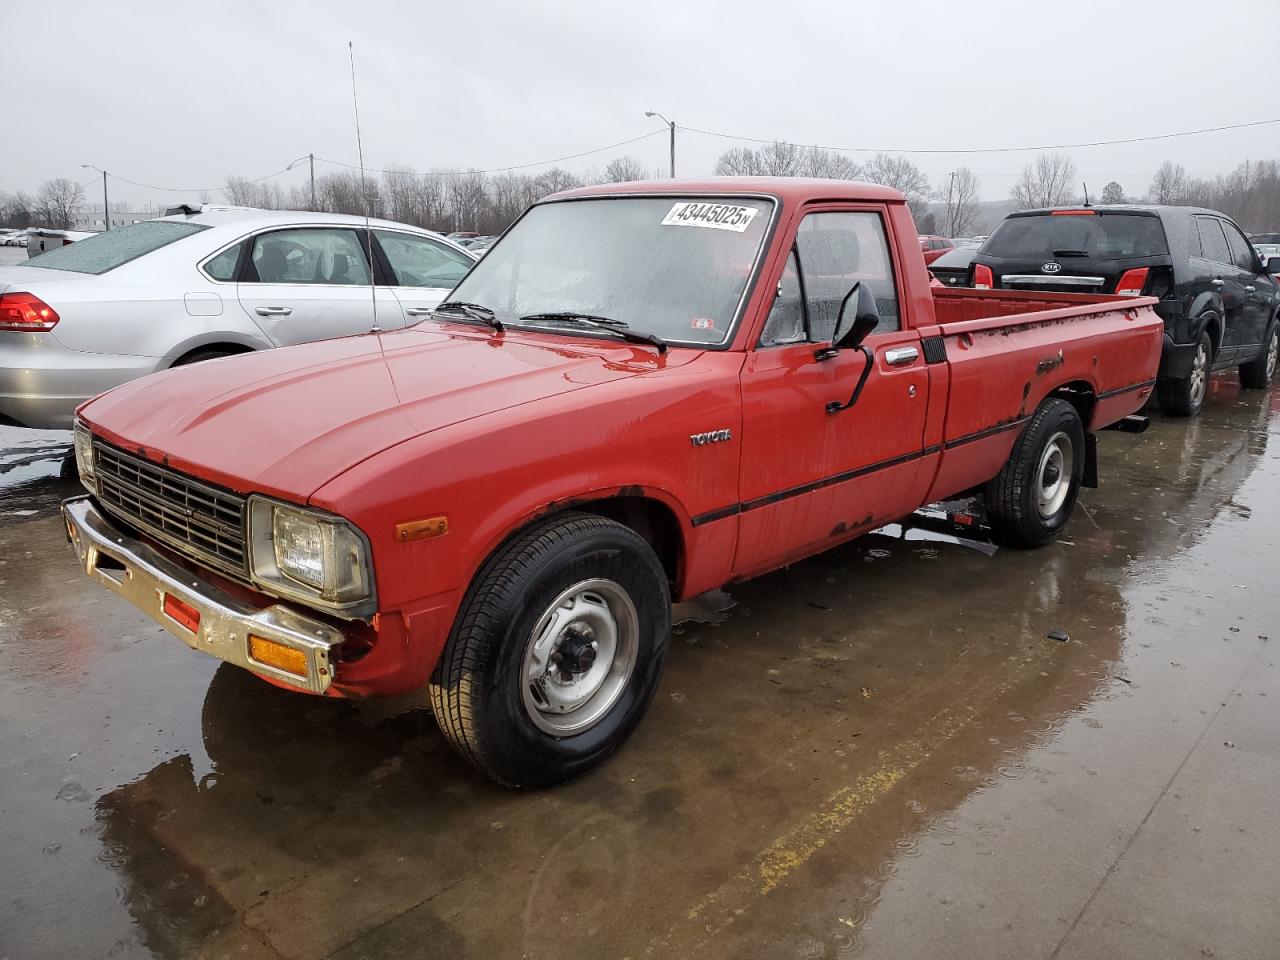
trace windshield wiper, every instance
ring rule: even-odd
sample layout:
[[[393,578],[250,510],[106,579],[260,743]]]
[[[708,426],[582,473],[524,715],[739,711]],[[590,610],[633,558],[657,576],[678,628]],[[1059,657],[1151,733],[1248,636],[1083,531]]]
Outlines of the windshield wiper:
[[[1053,250],[1053,257],[1089,257],[1090,255],[1088,251],[1072,249]]]
[[[448,311],[460,313],[470,319],[482,322],[492,327],[495,331],[504,332],[504,326],[497,318],[493,310],[480,304],[456,300],[450,300],[435,306],[435,312]]]
[[[632,331],[625,322],[605,316],[567,311],[551,311],[525,315],[518,318],[523,322],[533,322],[570,323],[605,330],[616,334],[628,342],[643,343],[655,346],[660,354],[668,351],[668,344],[655,334]]]

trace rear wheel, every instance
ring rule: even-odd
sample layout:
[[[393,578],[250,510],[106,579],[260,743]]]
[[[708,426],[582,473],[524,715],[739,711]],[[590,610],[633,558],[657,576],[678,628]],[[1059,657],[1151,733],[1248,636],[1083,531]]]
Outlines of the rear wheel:
[[[182,357],[175,361],[172,366],[176,367],[183,366],[203,361],[221,358],[234,355],[234,351],[214,349],[198,350]]]
[[[599,763],[622,743],[644,713],[656,689],[670,633],[670,597],[665,571],[649,544],[629,528],[602,517],[568,513],[530,528],[506,545],[487,563],[469,592],[430,684],[431,703],[441,728],[461,755],[493,780],[514,787],[540,787],[567,780]]]
[[[1161,379],[1156,386],[1161,408],[1164,412],[1179,416],[1192,416],[1199,412],[1207,392],[1213,353],[1211,339],[1206,331],[1200,337],[1193,359],[1190,373],[1186,379]]]
[[[1041,546],[1055,539],[1066,525],[1076,501],[1085,466],[1084,427],[1074,406],[1062,399],[1050,398],[1039,407],[1015,444],[1008,460],[997,476],[983,489],[986,511],[994,540],[1003,545],[1021,547]]]
[[[1259,355],[1253,360],[1239,366],[1240,383],[1243,387],[1257,389],[1266,388],[1273,379],[1280,356],[1280,321],[1273,323]]]

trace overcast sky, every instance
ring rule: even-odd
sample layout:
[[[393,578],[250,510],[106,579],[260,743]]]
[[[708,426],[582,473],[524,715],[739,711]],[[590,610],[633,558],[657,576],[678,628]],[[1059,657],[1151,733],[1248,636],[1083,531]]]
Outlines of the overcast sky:
[[[219,0],[213,3],[56,0],[0,0],[0,36],[5,36],[4,141],[0,189],[33,191],[47,178],[66,175],[85,183],[90,200],[100,199],[100,181],[84,162],[146,184],[186,188],[222,185],[227,175],[263,176],[305,153],[352,163],[356,159],[346,41],[355,41],[366,163],[493,168],[564,156],[643,135],[660,124],[643,113],[658,110],[680,125],[737,135],[848,147],[905,149],[1014,147],[1154,135],[1280,117],[1274,93],[1280,0],[1178,0],[1041,3],[972,0],[808,3],[747,0],[728,2],[431,2]],[[1280,157],[1280,124],[1148,143],[1069,150],[1092,193],[1112,178],[1137,194],[1163,159],[1180,160],[1194,176],[1224,172],[1244,158]],[[984,199],[1002,199],[1031,153],[911,156],[936,183],[961,164],[979,173]],[[680,130],[676,149],[679,175],[710,175],[717,155],[740,142]],[[651,168],[666,168],[665,131],[636,143],[559,165],[576,172],[627,152]],[[164,193],[112,181],[112,200],[167,202],[194,197],[190,192]],[[305,164],[279,181],[304,183]]]

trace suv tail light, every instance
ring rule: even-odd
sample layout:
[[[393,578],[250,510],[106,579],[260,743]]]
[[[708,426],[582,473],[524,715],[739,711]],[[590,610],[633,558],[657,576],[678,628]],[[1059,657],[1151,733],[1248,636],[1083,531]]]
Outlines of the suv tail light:
[[[976,289],[992,289],[994,284],[992,271],[988,266],[981,264],[975,264],[973,271],[973,284]]]
[[[35,332],[51,330],[59,321],[59,316],[51,307],[34,295],[26,292],[0,294],[0,330]]]
[[[1136,296],[1141,295],[1145,286],[1149,272],[1149,268],[1135,268],[1125,272],[1118,281],[1115,292],[1118,295],[1125,295]]]

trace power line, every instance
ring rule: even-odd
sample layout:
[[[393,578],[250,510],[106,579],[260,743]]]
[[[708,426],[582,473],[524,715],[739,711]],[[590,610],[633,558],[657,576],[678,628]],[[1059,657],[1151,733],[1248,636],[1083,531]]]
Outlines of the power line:
[[[1196,130],[1102,141],[1024,146],[982,148],[918,148],[914,149],[878,147],[841,147],[816,144],[794,144],[797,146],[830,150],[837,152],[915,154],[966,154],[1027,152],[1069,149],[1148,142],[1280,123],[1280,118],[1203,128]],[[678,128],[687,132],[726,139],[760,143],[780,142],[775,138],[764,138],[741,136],[684,126]]]
[[[461,176],[505,172],[567,161],[618,148],[661,134],[666,134],[668,130],[658,129],[626,140],[574,154],[548,159],[502,167],[452,172],[439,172],[427,171],[421,176]],[[330,164],[358,170],[357,165],[321,157],[317,155],[315,159]],[[368,172],[383,173],[400,173],[404,170],[394,170],[366,168]]]
[[[228,188],[226,183],[219,186],[197,187],[192,188],[186,187],[182,188],[164,187],[142,183],[113,173],[108,173],[108,177],[139,187],[168,192],[184,192],[195,193],[215,190],[225,192]],[[259,177],[242,181],[243,183],[250,184],[264,181],[288,172],[289,168],[287,167],[269,174]]]

